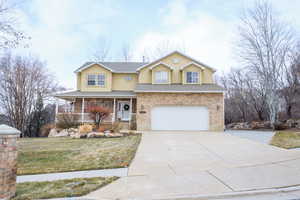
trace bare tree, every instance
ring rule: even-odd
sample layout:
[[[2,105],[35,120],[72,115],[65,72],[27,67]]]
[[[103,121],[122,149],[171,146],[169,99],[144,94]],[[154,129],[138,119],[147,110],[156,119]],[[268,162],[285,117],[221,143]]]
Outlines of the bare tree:
[[[286,110],[287,117],[290,118],[292,117],[292,110],[295,105],[300,101],[300,99],[296,98],[300,96],[300,50],[299,46],[294,49],[293,50],[291,54],[291,65],[287,66],[285,64],[284,68],[283,73],[284,78],[282,84],[281,95],[283,98],[285,102]]]
[[[102,62],[107,61],[109,56],[110,48],[111,45],[110,40],[108,40],[104,38],[99,38],[98,42],[96,42],[96,46],[95,46],[93,51],[94,51],[92,56],[92,60],[96,62]]]
[[[128,43],[124,43],[122,49],[122,55],[125,62],[129,62],[131,61],[133,56],[131,48],[129,44]]]
[[[21,42],[25,39],[29,38],[21,31],[17,28],[18,26],[18,19],[16,16],[15,11],[17,4],[13,1],[4,0],[0,0],[0,47],[1,49],[12,48],[19,46]]]
[[[24,134],[30,123],[32,113],[36,110],[38,105],[39,105],[38,100],[45,99],[50,96],[50,94],[56,91],[57,86],[55,82],[53,77],[46,71],[45,64],[38,59],[34,57],[20,56],[15,56],[7,52],[0,60],[0,106],[9,120],[10,124],[20,130]]]
[[[267,95],[266,98],[266,102],[269,114],[269,118],[273,128],[274,128],[277,121],[277,116],[279,108],[279,96],[278,92],[280,88],[280,81],[282,81],[282,77],[284,66],[288,64],[288,58],[289,48],[294,44],[293,35],[290,27],[279,19],[273,9],[270,3],[263,1],[258,1],[252,9],[247,9],[241,19],[241,23],[239,29],[240,40],[238,45],[239,55],[243,64],[245,65],[257,79],[258,83],[265,91]]]
[[[265,94],[255,83],[255,78],[250,76],[245,69],[232,69],[229,74],[224,74],[220,77],[217,78],[218,83],[222,85],[227,91],[225,95],[225,115],[226,123],[229,123],[239,121],[245,122],[255,120],[264,120],[264,116],[266,112],[265,99],[266,98]]]

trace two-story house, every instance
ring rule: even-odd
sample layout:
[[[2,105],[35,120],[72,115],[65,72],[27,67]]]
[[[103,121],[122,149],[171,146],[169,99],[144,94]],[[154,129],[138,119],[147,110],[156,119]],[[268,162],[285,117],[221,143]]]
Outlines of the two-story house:
[[[132,118],[136,117],[137,130],[200,130],[223,131],[224,127],[224,105],[223,88],[215,84],[213,79],[214,69],[192,58],[177,51],[175,51],[159,59],[149,63],[135,62],[87,62],[75,71],[77,78],[77,90],[58,94],[55,97],[69,101],[73,104],[72,112],[80,117],[80,122],[90,122],[89,116],[86,109],[91,105],[100,105],[110,108],[111,112],[110,117],[105,120],[105,123],[112,123],[117,120],[119,120],[125,123],[130,123]]]

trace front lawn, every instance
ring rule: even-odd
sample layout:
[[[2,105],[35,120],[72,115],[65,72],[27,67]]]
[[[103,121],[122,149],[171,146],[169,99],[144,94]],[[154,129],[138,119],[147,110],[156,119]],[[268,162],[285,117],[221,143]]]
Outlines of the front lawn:
[[[85,195],[108,184],[117,179],[117,177],[111,177],[107,178],[101,177],[97,177],[93,178],[81,178],[61,180],[48,182],[49,181],[41,182],[36,182],[18,183],[17,185],[16,196],[12,199],[15,200],[39,199],[52,198],[73,197]]]
[[[82,139],[60,138],[20,138],[18,141],[19,148],[18,149],[18,175],[61,172],[97,169],[116,168],[127,167],[133,158],[139,144],[142,135],[132,135],[132,136],[116,138],[100,138]]]
[[[286,131],[278,131],[280,132],[276,132],[274,136],[273,136],[271,141],[270,144],[275,146],[288,149],[295,148],[299,148],[300,146],[300,132]]]

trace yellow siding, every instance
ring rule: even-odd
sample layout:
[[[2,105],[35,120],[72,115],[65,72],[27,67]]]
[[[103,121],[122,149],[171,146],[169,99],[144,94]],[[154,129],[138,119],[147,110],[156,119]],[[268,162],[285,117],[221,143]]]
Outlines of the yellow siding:
[[[152,74],[150,68],[159,62],[161,62],[165,63],[173,68],[172,72],[171,73],[171,83],[174,84],[183,83],[184,80],[182,79],[183,77],[181,69],[181,67],[186,65],[189,63],[194,62],[194,61],[181,55],[177,53],[175,53],[165,58],[158,61],[147,67],[140,70],[138,79],[139,83],[153,83],[152,80]],[[212,70],[202,66],[206,69],[201,73],[201,77],[202,83],[213,83],[213,77],[212,79],[213,72]],[[173,61],[174,59],[178,59],[178,63],[174,63]]]
[[[202,73],[203,75],[201,68],[198,67],[193,65],[191,65],[187,67],[182,70],[182,78],[183,82],[181,83],[186,84],[196,84],[194,83],[187,83],[186,80],[186,72],[198,72],[199,74],[199,78],[198,76],[199,81],[198,84],[204,83],[202,81],[203,76]]]
[[[202,81],[203,79],[202,83],[214,83],[213,76],[213,71],[209,69],[205,68],[202,74]]]
[[[96,64],[86,69],[81,72],[81,81],[80,85],[81,87],[81,91],[111,91],[112,87],[112,73],[108,70]],[[105,74],[105,85],[104,87],[98,86],[88,86],[87,83],[87,75],[90,74],[103,74],[101,73]]]
[[[108,70],[96,64],[86,69],[81,72],[77,73],[77,89],[83,91],[110,91],[114,90],[131,91],[135,89],[137,82],[145,84],[146,83],[150,84],[154,82],[155,79],[153,74],[157,71],[169,71],[169,83],[176,84],[186,84],[185,71],[196,71],[200,72],[199,84],[206,83],[214,83],[213,76],[214,72],[210,69],[203,66],[204,70],[198,67],[193,65],[187,67],[182,70],[181,71],[182,67],[194,61],[177,53],[175,53],[167,57],[158,61],[147,67],[140,70],[138,74],[122,73],[112,73]],[[87,86],[87,75],[90,74],[101,74],[101,73],[105,74],[105,87],[97,86]],[[174,68],[171,71],[167,66],[161,65],[155,67],[151,70],[150,68],[158,63],[158,62],[162,62]],[[132,77],[132,80],[126,80],[126,76]],[[174,59],[177,59],[178,63],[174,63]]]
[[[137,83],[137,74],[123,73],[113,73],[112,80],[112,90],[121,90],[130,91],[134,90]],[[126,77],[131,77],[131,80],[126,80]]]
[[[155,84],[155,72],[161,71],[165,71],[168,72],[168,83],[165,84],[170,84],[171,82],[171,75],[172,77],[171,70],[169,68],[163,65],[159,65],[157,66],[156,67],[152,69],[152,76],[151,74],[152,78],[152,83]]]
[[[81,73],[77,73],[77,90],[81,90]]]
[[[138,79],[139,83],[143,83],[141,84],[148,83],[152,83],[152,73],[149,67],[146,67],[141,70],[140,71],[138,75]]]

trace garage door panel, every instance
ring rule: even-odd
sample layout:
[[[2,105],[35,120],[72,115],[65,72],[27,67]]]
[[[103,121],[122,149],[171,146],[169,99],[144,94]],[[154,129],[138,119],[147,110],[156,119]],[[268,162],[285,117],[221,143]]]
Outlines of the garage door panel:
[[[209,130],[209,113],[207,107],[195,106],[160,106],[158,107],[154,107],[151,112],[151,124],[152,130]]]

